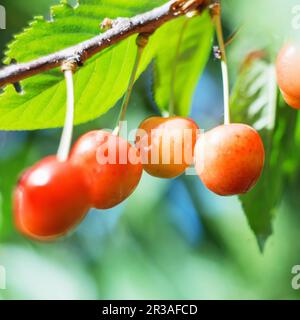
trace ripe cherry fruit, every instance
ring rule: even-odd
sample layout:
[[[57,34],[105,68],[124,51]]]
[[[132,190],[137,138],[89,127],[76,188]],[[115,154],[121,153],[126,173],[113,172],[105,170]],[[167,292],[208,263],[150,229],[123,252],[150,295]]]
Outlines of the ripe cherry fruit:
[[[263,168],[265,155],[263,143],[259,135],[254,129],[247,125],[241,124],[229,124],[227,125],[222,125],[201,135],[196,145],[195,152],[195,164],[198,175],[206,187],[215,193],[224,196],[242,194],[247,192],[255,185],[261,174]]]
[[[34,239],[41,240],[53,240],[68,233],[74,227],[83,219],[89,208],[89,192],[87,183],[83,171],[78,167],[68,161],[64,162],[59,162],[55,156],[51,156],[42,160],[26,171],[19,181],[14,193],[13,199],[15,220],[17,228],[24,234]]]
[[[277,58],[276,65],[277,81],[282,93],[284,98],[288,105],[296,109],[300,109],[300,76],[299,78],[300,70],[300,44],[293,43],[289,43],[283,47],[279,53]]]
[[[74,146],[71,152],[70,159],[73,163],[82,167],[85,171],[88,178],[92,204],[92,206],[98,209],[108,209],[117,205],[130,196],[137,186],[142,176],[142,167],[140,158],[137,149],[129,144],[126,140],[121,137],[103,130],[89,132],[81,137]]]
[[[193,156],[194,148],[197,138],[199,128],[195,122],[191,119],[177,116],[164,118],[162,117],[151,117],[143,121],[139,127],[136,138],[136,145],[140,151],[143,163],[144,170],[153,176],[161,178],[174,178],[182,174],[193,162]]]

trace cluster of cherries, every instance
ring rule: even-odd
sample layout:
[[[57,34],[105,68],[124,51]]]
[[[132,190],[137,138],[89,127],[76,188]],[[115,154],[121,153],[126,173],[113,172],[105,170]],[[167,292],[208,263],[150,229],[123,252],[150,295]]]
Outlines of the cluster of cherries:
[[[206,186],[215,193],[222,195],[233,195],[247,192],[255,183],[261,174],[264,161],[264,148],[260,137],[256,131],[247,125],[239,124],[224,125],[202,134],[198,138],[199,128],[192,119],[180,117],[152,117],[145,120],[140,127],[145,136],[139,136],[135,145],[146,137],[147,143],[141,148],[133,146],[120,136],[103,130],[89,132],[81,137],[75,144],[67,161],[59,161],[56,156],[51,156],[42,160],[24,173],[19,182],[14,194],[14,209],[16,225],[22,233],[34,239],[47,241],[52,240],[64,235],[80,223],[85,216],[89,208],[108,209],[117,205],[127,198],[137,186],[141,178],[143,169],[153,176],[164,178],[173,178],[180,175],[195,161],[195,165],[201,179]],[[187,154],[195,155],[177,164],[174,160],[177,150],[170,148],[170,161],[166,164],[163,160],[163,137],[151,134],[155,129],[164,128],[156,131],[160,135],[169,130],[176,128],[177,134],[171,137],[173,145],[179,143]],[[101,163],[99,151],[104,142],[107,148],[113,147],[117,152],[115,163]],[[147,161],[143,164],[142,158],[150,159],[153,148],[153,144],[158,144],[158,162],[152,163]],[[190,142],[185,144],[182,136],[186,130],[192,130],[192,138]]]
[[[143,169],[153,176],[163,178],[173,178],[183,174],[188,167],[194,164],[197,172],[204,185],[213,192],[223,196],[243,194],[249,191],[256,183],[261,175],[264,164],[265,155],[263,143],[258,133],[250,126],[243,124],[227,124],[219,126],[207,132],[199,134],[199,127],[191,118],[175,117],[151,117],[142,122],[140,129],[144,131],[144,136],[137,136],[135,147],[117,134],[102,130],[89,132],[81,137],[75,144],[67,160],[62,162],[55,156],[46,157],[24,173],[19,182],[14,194],[14,210],[16,225],[22,233],[32,238],[45,241],[52,240],[64,235],[80,223],[90,208],[107,209],[114,207],[130,196],[137,186],[141,178]],[[277,70],[278,82],[283,95],[288,104],[295,108],[300,108],[300,51],[298,46],[290,44],[282,49],[277,60]],[[176,135],[171,136],[171,146],[181,144],[181,151],[193,155],[180,163],[175,162],[177,149],[170,147],[170,160],[167,164],[163,160],[164,148],[163,144],[164,132],[171,132],[176,127]],[[105,142],[108,149],[103,154],[109,153],[110,145],[117,151],[115,163],[102,163],[99,149]],[[158,151],[158,161],[153,164],[150,160],[154,150]],[[192,133],[189,143],[185,143],[184,134],[189,129]],[[142,139],[144,147],[139,147]],[[152,134],[156,130],[157,136]]]

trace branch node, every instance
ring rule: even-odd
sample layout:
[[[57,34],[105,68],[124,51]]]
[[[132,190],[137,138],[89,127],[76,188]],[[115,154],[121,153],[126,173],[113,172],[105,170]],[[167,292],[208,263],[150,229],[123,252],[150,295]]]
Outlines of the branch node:
[[[202,8],[203,4],[206,4],[207,0],[177,0],[171,5],[170,9],[176,17],[178,15],[182,15],[186,14],[191,11],[200,10],[201,12],[201,6]]]
[[[137,38],[136,41],[137,46],[140,48],[145,48],[149,41],[149,37],[154,33],[152,32],[150,33],[140,33]]]
[[[62,64],[61,67],[61,71],[63,72],[68,71],[72,71],[74,73],[76,72],[78,65],[78,61],[76,59],[72,58],[72,59],[65,60]]]
[[[186,17],[188,18],[192,18],[198,15],[199,15],[200,11],[201,10],[192,10],[194,11],[190,11],[186,13]]]
[[[217,17],[215,16],[220,16],[221,14],[221,7],[220,0],[216,0],[210,5],[209,6],[209,11],[212,18]]]
[[[109,18],[105,18],[101,24],[100,25],[101,30],[106,31],[112,28],[113,26],[113,20]]]

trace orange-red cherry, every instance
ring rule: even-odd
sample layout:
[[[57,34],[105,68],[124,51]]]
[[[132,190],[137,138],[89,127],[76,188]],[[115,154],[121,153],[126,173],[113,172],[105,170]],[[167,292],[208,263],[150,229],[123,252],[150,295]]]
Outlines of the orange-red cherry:
[[[42,160],[29,169],[22,175],[14,192],[13,200],[14,210],[14,215],[17,228],[25,235],[31,238],[42,241],[53,240],[67,233],[76,226],[85,216],[89,208],[89,192],[87,183],[85,179],[85,175],[81,169],[68,161],[64,162],[59,162],[55,156],[51,156]]]
[[[243,124],[231,124],[219,126],[205,133],[201,134],[195,148],[195,164],[198,175],[206,187],[215,193],[219,195],[225,196],[243,194],[249,191],[255,185],[262,173],[264,163],[265,155],[263,143],[258,133],[250,126]]]
[[[294,43],[288,43],[281,49],[278,55],[276,62],[276,68],[277,78],[278,84],[285,100],[287,104],[296,109],[300,109],[300,76],[299,78],[300,70],[300,44]]]
[[[89,182],[90,193],[92,206],[98,209],[109,209],[119,204],[131,195],[137,186],[142,176],[142,166],[138,151],[123,138],[103,130],[89,132],[78,139],[71,152],[70,160],[77,165],[84,169]]]
[[[194,147],[196,142],[199,128],[195,122],[191,119],[177,116],[164,118],[155,116],[148,118],[141,123],[136,138],[136,145],[140,151],[143,163],[144,170],[153,176],[161,178],[174,178],[182,174],[193,162]]]

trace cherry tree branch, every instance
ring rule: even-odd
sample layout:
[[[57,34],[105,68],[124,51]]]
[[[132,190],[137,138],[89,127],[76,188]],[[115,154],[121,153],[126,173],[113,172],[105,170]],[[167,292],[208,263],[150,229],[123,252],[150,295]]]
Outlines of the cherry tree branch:
[[[110,22],[110,29],[88,40],[68,48],[40,58],[29,62],[11,65],[0,70],[0,88],[8,84],[13,84],[42,72],[61,66],[64,62],[69,60],[76,61],[79,66],[83,64],[88,59],[103,50],[135,34],[146,33],[151,33],[165,23],[178,17],[197,10],[201,11],[209,5],[210,0],[172,0],[163,5],[152,10],[135,16],[131,18],[118,18]]]

